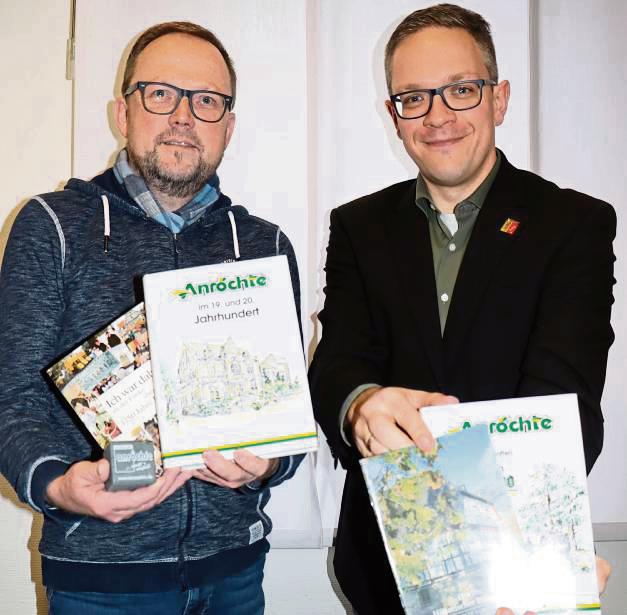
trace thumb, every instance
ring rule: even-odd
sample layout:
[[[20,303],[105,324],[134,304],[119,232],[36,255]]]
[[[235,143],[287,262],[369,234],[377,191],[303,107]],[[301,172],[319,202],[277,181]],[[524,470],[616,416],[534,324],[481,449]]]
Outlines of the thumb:
[[[428,406],[454,404],[459,401],[456,397],[436,392],[429,392],[418,390],[409,390],[408,400],[411,405],[418,409]]]
[[[460,403],[458,398],[454,396],[440,393],[432,394],[433,398],[428,402],[432,405],[449,405],[456,404]]]
[[[103,483],[109,478],[110,472],[110,467],[109,462],[105,459],[100,459],[96,464],[96,477],[98,481]]]

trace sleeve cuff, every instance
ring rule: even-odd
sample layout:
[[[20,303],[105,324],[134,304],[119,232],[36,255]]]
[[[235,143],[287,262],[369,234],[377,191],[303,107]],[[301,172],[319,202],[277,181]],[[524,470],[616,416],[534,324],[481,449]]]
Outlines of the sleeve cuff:
[[[300,455],[292,455],[279,458],[279,463],[275,472],[268,478],[264,480],[255,480],[241,486],[239,489],[242,493],[249,494],[255,494],[264,489],[274,487],[281,483],[292,475],[305,454]]]
[[[83,518],[82,516],[67,512],[54,506],[47,502],[46,497],[47,486],[54,480],[65,473],[69,467],[68,463],[58,460],[49,460],[40,464],[33,473],[31,481],[31,498],[33,503],[38,510],[48,517],[63,524],[74,522]]]
[[[346,398],[340,410],[339,421],[339,428],[341,436],[347,446],[352,447],[352,443],[345,432],[345,422],[346,416],[350,407],[357,397],[364,391],[370,388],[376,387],[381,389],[381,385],[374,383],[358,385]]]

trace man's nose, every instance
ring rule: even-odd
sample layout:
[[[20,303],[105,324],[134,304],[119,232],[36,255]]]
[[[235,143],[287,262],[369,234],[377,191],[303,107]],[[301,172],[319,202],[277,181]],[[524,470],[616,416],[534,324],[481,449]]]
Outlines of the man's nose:
[[[174,125],[193,126],[195,119],[191,111],[191,108],[189,100],[187,96],[183,96],[179,102],[177,107],[169,117],[169,124]]]
[[[426,116],[424,116],[424,121],[425,125],[433,127],[439,127],[449,122],[454,121],[456,117],[455,112],[446,105],[441,95],[434,95],[433,98],[431,108]]]

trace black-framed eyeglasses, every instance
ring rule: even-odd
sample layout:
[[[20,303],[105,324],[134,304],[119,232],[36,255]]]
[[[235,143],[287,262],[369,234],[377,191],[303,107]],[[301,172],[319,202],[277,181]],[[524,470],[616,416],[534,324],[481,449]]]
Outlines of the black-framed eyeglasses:
[[[138,81],[127,88],[123,95],[126,97],[139,90],[141,94],[142,104],[147,112],[162,115],[168,115],[174,113],[183,97],[187,97],[189,102],[192,115],[200,121],[215,123],[220,121],[226,112],[231,110],[233,105],[233,97],[225,94],[209,90],[192,90],[180,88],[174,85],[160,82]]]
[[[459,81],[447,84],[438,88],[411,90],[392,95],[390,99],[399,118],[404,119],[416,119],[427,115],[432,108],[434,96],[439,95],[446,106],[453,111],[463,111],[479,106],[482,100],[483,87],[487,85],[492,86],[497,85],[496,81],[481,79]]]

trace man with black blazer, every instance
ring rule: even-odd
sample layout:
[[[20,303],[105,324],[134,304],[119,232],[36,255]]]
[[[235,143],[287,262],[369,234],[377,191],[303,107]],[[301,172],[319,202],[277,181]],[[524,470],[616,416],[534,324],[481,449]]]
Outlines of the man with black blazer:
[[[400,139],[420,171],[417,180],[402,182],[333,210],[326,266],[325,306],[319,317],[324,329],[310,372],[314,409],[332,450],[347,471],[333,564],[340,585],[360,615],[403,613],[358,463],[359,458],[414,444],[428,451],[434,442],[418,411],[426,405],[571,392],[578,393],[587,469],[591,469],[603,446],[603,419],[600,406],[608,351],[614,336],[610,325],[616,217],[611,205],[572,190],[565,190],[531,173],[514,168],[495,146],[495,127],[504,122],[511,86],[499,80],[490,27],[480,15],[453,5],[440,5],[411,13],[396,29],[386,47],[385,67],[390,97],[387,107]]]

